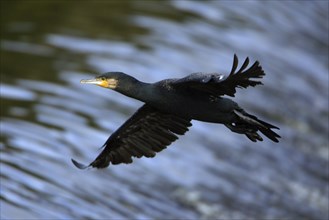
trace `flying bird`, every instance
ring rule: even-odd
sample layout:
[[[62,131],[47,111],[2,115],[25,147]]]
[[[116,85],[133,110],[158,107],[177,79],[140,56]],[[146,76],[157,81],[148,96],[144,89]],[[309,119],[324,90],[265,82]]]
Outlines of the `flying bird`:
[[[238,59],[235,54],[231,71],[227,76],[217,73],[194,73],[179,79],[167,79],[154,83],[148,83],[142,82],[122,72],[108,72],[88,80],[81,80],[81,83],[89,84],[93,84],[116,91],[127,96],[141,101],[146,103],[134,114],[117,130],[109,137],[103,146],[103,151],[99,154],[95,160],[88,165],[84,165],[72,159],[73,164],[80,169],[84,169],[88,167],[101,168],[105,168],[111,164],[132,163],[132,157],[153,157],[168,146],[178,138],[178,135],[184,135],[192,125],[190,120],[195,120],[223,124],[233,132],[246,135],[247,138],[254,142],[263,140],[259,132],[274,142],[278,142],[279,135],[271,129],[279,129],[279,128],[259,119],[255,116],[248,113],[244,110],[235,102],[226,96],[234,97],[236,92],[236,88],[245,88],[262,84],[258,79],[262,78],[265,74],[258,61],[257,61],[247,69],[249,62],[248,56],[238,71]]]

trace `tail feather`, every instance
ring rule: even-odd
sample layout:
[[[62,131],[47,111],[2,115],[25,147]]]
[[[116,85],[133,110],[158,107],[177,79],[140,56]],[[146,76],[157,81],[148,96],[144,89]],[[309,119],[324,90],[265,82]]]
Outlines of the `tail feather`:
[[[281,137],[271,129],[279,129],[279,128],[275,126],[261,120],[260,120],[256,117],[247,113],[243,110],[241,109],[237,109],[239,110],[233,110],[237,117],[238,115],[236,122],[235,122],[231,124],[226,124],[226,126],[232,130],[234,132],[244,134],[252,141],[254,142],[259,141],[263,141],[263,139],[257,132],[259,131],[269,139],[273,141],[274,142],[279,142],[278,138],[282,138]]]
[[[278,138],[282,138],[280,136],[269,128],[263,129],[265,128],[261,128],[259,129],[261,133],[265,135],[266,137],[275,142],[279,142]]]

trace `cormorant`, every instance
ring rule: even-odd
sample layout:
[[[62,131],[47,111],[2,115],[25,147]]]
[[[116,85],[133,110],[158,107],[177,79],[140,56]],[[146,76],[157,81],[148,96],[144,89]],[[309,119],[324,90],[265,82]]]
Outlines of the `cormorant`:
[[[245,88],[262,84],[260,81],[256,81],[253,79],[262,78],[265,74],[257,60],[250,68],[246,69],[249,63],[249,58],[247,57],[240,69],[237,71],[238,60],[236,55],[234,55],[233,65],[230,73],[226,78],[223,74],[213,73],[194,73],[180,79],[167,79],[154,83],[144,83],[122,72],[108,72],[89,80],[81,80],[81,83],[94,84],[106,88],[112,89],[127,96],[141,101],[146,103],[116,131],[110,136],[103,146],[103,150],[95,160],[87,166],[80,163],[72,159],[75,166],[81,169],[89,167],[104,168],[111,164],[132,163],[132,157],[153,157],[177,139],[179,135],[183,135],[191,125],[191,119],[196,120],[223,124],[232,131],[237,133],[244,134],[253,142],[264,140],[258,133],[258,131],[274,142],[278,142],[279,135],[271,130],[279,128],[261,120],[243,110],[238,104],[223,96],[229,96],[234,97],[237,88]]]

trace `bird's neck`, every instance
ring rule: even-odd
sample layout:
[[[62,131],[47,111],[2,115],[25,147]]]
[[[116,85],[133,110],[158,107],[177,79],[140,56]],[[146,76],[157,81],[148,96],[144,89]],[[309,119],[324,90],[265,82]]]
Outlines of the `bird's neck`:
[[[148,102],[152,101],[151,98],[154,90],[152,89],[154,88],[153,84],[142,82],[136,79],[134,80],[124,86],[116,90],[119,92],[127,96],[144,102]]]

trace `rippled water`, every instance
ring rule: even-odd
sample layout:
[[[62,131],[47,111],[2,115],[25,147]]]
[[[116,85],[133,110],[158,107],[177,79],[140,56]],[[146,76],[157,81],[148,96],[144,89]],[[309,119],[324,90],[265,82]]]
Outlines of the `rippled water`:
[[[268,1],[264,2],[194,1],[112,1],[104,2],[24,1],[16,2],[1,2],[1,136],[0,140],[1,160],[1,219],[186,219],[244,219],[248,218],[267,219],[279,218],[292,219],[328,219],[329,191],[328,100],[328,1]],[[231,132],[221,125],[193,121],[193,126],[188,133],[154,158],[135,159],[133,164],[114,166],[101,170],[80,171],[71,164],[70,157],[89,163],[100,151],[100,147],[109,135],[119,127],[142,103],[109,90],[79,84],[80,79],[92,77],[97,73],[109,71],[123,71],[143,81],[152,82],[166,78],[178,78],[197,71],[229,73],[234,52],[242,60],[248,55],[252,61],[259,60],[267,74],[263,81],[264,86],[239,91],[235,100],[248,111],[280,127],[281,142],[277,144],[267,141],[255,144],[240,135]]]

